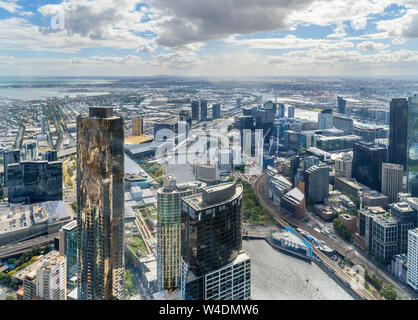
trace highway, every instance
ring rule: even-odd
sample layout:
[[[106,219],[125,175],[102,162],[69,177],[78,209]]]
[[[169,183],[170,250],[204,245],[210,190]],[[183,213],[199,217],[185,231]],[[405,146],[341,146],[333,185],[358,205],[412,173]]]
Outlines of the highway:
[[[283,227],[290,227],[299,237],[303,238],[288,222],[310,233],[316,237],[318,232],[311,232],[312,228],[306,226],[302,223],[286,215],[274,205],[274,203],[265,195],[269,194],[266,192],[267,184],[267,174],[263,173],[254,181],[253,188],[260,201],[261,205],[269,212],[274,220]],[[368,300],[378,300],[373,295],[366,290],[354,284],[352,278],[349,276],[341,269],[329,258],[319,250],[313,247],[313,251],[330,270],[333,270],[334,274],[344,282],[350,284],[351,288],[361,297]],[[329,238],[325,237],[327,243],[331,242]],[[339,249],[345,252],[345,249]]]
[[[32,239],[13,244],[11,244],[4,246],[0,247],[0,260],[6,258],[13,256],[13,255],[22,254],[27,251],[28,251],[34,246],[38,245],[42,246],[48,244],[53,243],[56,236],[58,236],[58,233],[53,233],[55,234],[50,234],[46,236],[42,236]]]

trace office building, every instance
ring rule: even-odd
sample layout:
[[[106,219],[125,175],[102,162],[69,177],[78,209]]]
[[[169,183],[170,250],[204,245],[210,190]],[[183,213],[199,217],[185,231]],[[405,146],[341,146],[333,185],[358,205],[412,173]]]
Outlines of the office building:
[[[27,161],[33,161],[38,159],[38,145],[36,141],[32,142],[29,142],[24,144],[23,149],[23,159]]]
[[[290,214],[296,219],[301,219],[305,217],[305,207],[306,209],[305,201],[305,197],[303,193],[298,188],[294,188],[287,193],[282,197],[281,204],[282,209],[286,212]]]
[[[181,298],[185,300],[247,300],[251,298],[251,273],[250,259],[242,250],[242,195],[243,189],[242,185],[231,182],[203,188],[202,193],[185,197],[182,200],[182,269],[180,291]]]
[[[398,239],[399,219],[396,218],[389,214],[384,214],[373,217],[372,222],[372,235],[371,248],[370,253],[374,256],[378,257],[385,261],[390,261],[394,255],[398,254]]]
[[[389,203],[393,203],[397,201],[397,197],[398,193],[402,191],[403,181],[403,172],[404,170],[402,165],[395,164],[389,163],[382,163],[382,193],[389,197]]]
[[[20,150],[18,149],[14,149],[16,150],[10,150],[4,151],[4,160],[3,158],[4,166],[4,187],[7,187],[7,179],[8,173],[7,175],[8,169],[8,167],[10,164],[19,163],[21,159],[20,154]]]
[[[157,207],[158,211],[157,222],[157,270],[158,286],[160,290],[173,290],[177,289],[181,270],[181,202],[182,197],[198,193],[206,184],[199,182],[193,182],[180,184],[176,184],[176,179],[171,175],[164,176],[163,187],[158,190],[157,195]]]
[[[217,104],[213,104],[212,107],[212,119],[217,119],[221,118],[221,106],[218,102]]]
[[[288,117],[289,119],[293,119],[295,116],[295,108],[290,106],[288,108]]]
[[[408,231],[417,227],[417,213],[405,202],[392,204],[390,206],[390,213],[374,216],[372,220],[372,229],[371,254],[380,258],[388,262],[397,254],[403,254],[407,253],[408,239]]]
[[[346,114],[346,100],[341,97],[338,96],[337,98],[338,108],[338,113],[342,114]]]
[[[296,183],[295,178],[298,172],[298,170],[300,167],[301,161],[299,156],[293,156],[290,160],[290,180],[292,184],[293,187],[296,187],[297,184]]]
[[[383,163],[387,162],[387,149],[383,147],[376,146],[371,143],[355,143],[353,150],[353,155],[352,176],[359,182],[374,190],[381,191],[382,167]]]
[[[124,142],[124,119],[113,115],[113,107],[90,107],[89,116],[78,116],[77,121],[77,210],[78,258],[78,300],[104,300],[117,299],[122,300],[124,296]]]
[[[77,222],[75,220],[67,224],[62,227],[59,233],[59,250],[60,254],[66,257],[67,275],[68,279],[70,279],[77,274]]]
[[[192,120],[199,120],[199,110],[200,108],[199,101],[192,101],[191,105],[192,113]]]
[[[418,197],[418,97],[416,95],[409,97],[408,104],[408,115],[407,148],[407,163],[406,167],[407,171],[407,176],[408,192],[412,194],[413,197]]]
[[[353,120],[350,118],[340,115],[334,115],[333,120],[333,125],[335,128],[343,131],[345,135],[352,135],[353,133]]]
[[[407,253],[408,237],[408,230],[412,229],[417,227],[417,213],[411,206],[408,202],[400,202],[396,203],[389,204],[389,209],[392,215],[397,218],[400,222],[398,232],[399,232],[398,241],[398,254],[403,254]]]
[[[208,113],[207,100],[201,100],[200,103],[200,110],[201,114],[200,114],[202,122],[203,121],[208,120]]]
[[[332,109],[325,109],[321,111],[318,116],[318,130],[320,130],[331,129],[333,126],[333,113]]]
[[[62,162],[58,161],[51,162],[45,161],[23,161],[23,162],[12,164],[8,166],[7,175],[8,186],[7,189],[7,195],[10,203],[19,203],[24,202],[29,204],[38,202],[62,200]]]
[[[278,115],[280,118],[284,118],[285,116],[285,105],[283,103],[279,103],[278,106]]]
[[[407,99],[401,98],[392,99],[390,103],[390,119],[389,126],[390,124],[389,137],[388,160],[391,163],[401,165],[405,168],[406,167],[407,149],[407,140],[408,108],[408,103]]]
[[[352,173],[352,161],[353,161],[352,157],[350,153],[345,153],[340,157],[335,160],[335,178],[338,178],[343,177],[349,179],[351,179]]]
[[[143,134],[143,119],[141,118],[133,118],[132,121],[132,135],[135,136],[142,136]]]
[[[236,108],[241,108],[242,99],[241,98],[237,98],[236,101]]]
[[[412,287],[416,291],[418,291],[418,228],[408,230],[408,250],[407,255],[408,259],[407,280],[408,285]]]
[[[219,179],[218,166],[214,164],[198,164],[195,166],[196,174],[196,178],[201,181],[207,184],[213,184]]]
[[[49,150],[44,152],[41,154],[41,158],[44,162],[45,161],[51,162],[58,161],[57,152],[56,150]]]
[[[314,166],[305,171],[304,175],[305,187],[305,195],[306,201],[312,201],[316,203],[322,202],[329,197],[329,174],[330,170],[329,166]]]

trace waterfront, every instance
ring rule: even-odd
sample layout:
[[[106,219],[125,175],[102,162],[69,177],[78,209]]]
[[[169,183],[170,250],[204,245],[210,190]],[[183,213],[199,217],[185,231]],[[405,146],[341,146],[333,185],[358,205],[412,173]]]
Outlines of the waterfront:
[[[351,296],[314,263],[309,263],[303,260],[278,251],[273,248],[264,240],[243,240],[243,250],[251,257],[252,277],[252,299],[257,300],[354,300]]]

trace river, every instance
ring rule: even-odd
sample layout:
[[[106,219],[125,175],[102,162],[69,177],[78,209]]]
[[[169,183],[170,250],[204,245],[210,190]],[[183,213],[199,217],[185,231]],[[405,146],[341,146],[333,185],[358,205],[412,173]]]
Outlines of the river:
[[[251,257],[252,279],[252,299],[257,300],[354,300],[351,296],[313,262],[309,263],[293,256],[281,252],[271,247],[265,240],[243,240],[243,250]]]

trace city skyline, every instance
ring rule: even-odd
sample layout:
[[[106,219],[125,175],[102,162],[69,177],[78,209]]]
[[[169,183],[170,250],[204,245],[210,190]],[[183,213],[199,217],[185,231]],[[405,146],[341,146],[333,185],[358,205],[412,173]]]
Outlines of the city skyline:
[[[0,53],[2,69],[0,76],[60,75],[75,76],[141,76],[160,75],[213,76],[233,76],[237,77],[262,76],[415,76],[413,69],[418,60],[416,39],[418,35],[418,12],[415,0],[379,1],[360,0],[350,4],[342,0],[305,0],[296,2],[263,0],[253,1],[228,0],[223,2],[198,0],[164,1],[142,0],[108,1],[90,1],[82,0],[48,1],[2,0],[0,4]]]

